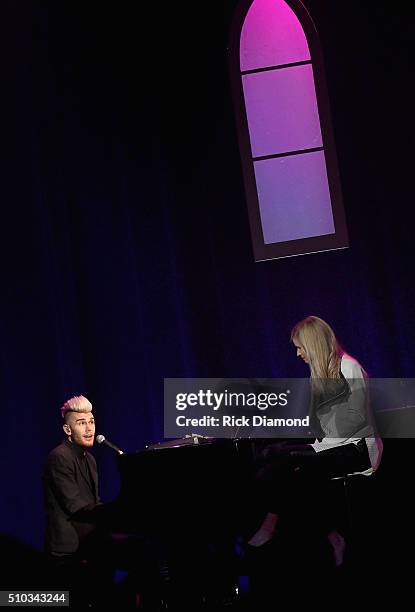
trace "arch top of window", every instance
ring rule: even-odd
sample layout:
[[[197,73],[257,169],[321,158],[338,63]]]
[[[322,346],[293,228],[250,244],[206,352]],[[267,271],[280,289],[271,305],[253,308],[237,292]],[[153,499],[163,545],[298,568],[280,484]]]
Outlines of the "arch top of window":
[[[310,61],[310,53],[306,37],[302,26],[297,16],[286,0],[254,0],[250,5],[243,22],[240,41],[240,68],[242,72],[274,66],[285,65],[299,62]]]

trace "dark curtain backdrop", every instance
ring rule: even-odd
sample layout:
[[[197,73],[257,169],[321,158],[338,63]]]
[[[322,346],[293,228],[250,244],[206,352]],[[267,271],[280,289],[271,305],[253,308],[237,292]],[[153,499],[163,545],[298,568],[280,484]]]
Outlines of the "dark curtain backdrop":
[[[41,471],[46,454],[62,439],[59,407],[71,395],[84,393],[94,404],[98,430],[129,452],[163,439],[163,377],[309,376],[289,342],[290,328],[309,313],[321,316],[333,326],[346,349],[360,360],[372,377],[413,377],[415,353],[413,247],[413,100],[411,96],[413,16],[400,4],[306,0],[323,47],[350,239],[349,249],[254,264],[227,70],[226,47],[235,0],[200,3],[87,2],[10,0],[0,3],[1,116],[1,284],[1,530],[40,549],[43,529]],[[101,470],[101,494],[106,501],[117,495],[119,483],[114,457],[108,449],[95,450]]]

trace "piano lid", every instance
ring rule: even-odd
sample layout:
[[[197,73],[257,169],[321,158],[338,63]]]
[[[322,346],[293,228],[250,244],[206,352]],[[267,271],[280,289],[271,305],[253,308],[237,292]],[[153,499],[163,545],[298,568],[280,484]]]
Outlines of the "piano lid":
[[[146,446],[144,450],[151,450],[169,448],[175,448],[183,446],[196,445],[201,444],[212,443],[216,438],[210,438],[196,434],[189,434],[182,438],[177,439],[167,440]]]

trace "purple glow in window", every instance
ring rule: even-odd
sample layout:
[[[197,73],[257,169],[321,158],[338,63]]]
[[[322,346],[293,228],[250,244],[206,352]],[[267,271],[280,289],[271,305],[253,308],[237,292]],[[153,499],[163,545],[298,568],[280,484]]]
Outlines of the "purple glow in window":
[[[266,244],[306,238],[334,233],[334,225],[330,199],[324,155],[322,151],[318,151],[305,154],[261,160],[254,163],[260,207],[260,211],[264,240]]]
[[[321,147],[322,143],[320,124],[316,100],[312,67],[308,64],[285,69],[248,74],[242,76],[250,138],[253,157],[272,155],[297,150]]]
[[[231,71],[240,138],[241,154],[255,257],[257,261],[312,252],[348,247],[347,230],[344,214],[334,141],[331,126],[322,57],[316,29],[308,12],[300,0],[241,0],[235,18],[230,49]]]
[[[240,42],[240,70],[244,71],[271,66],[293,63],[310,59],[309,48],[302,27],[292,9],[282,0],[257,0],[251,4],[243,25]]]

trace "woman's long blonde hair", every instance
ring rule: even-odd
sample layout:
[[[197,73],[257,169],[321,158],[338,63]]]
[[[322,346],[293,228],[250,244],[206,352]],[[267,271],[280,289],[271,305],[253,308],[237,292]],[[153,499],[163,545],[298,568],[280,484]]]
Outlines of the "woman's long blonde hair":
[[[339,343],[331,327],[324,321],[318,317],[314,316],[309,316],[296,324],[292,330],[291,335],[291,341],[295,340],[304,348],[309,364],[312,378],[318,378],[322,379],[333,378],[340,378],[340,374],[341,358],[344,352]]]

